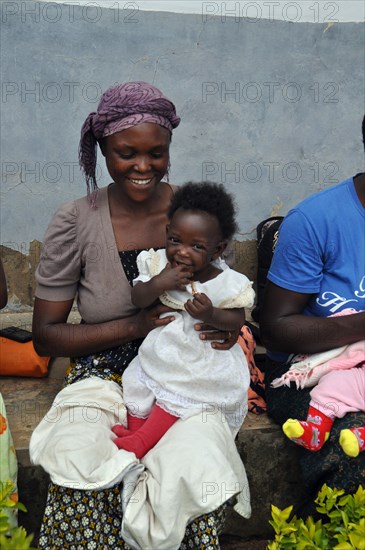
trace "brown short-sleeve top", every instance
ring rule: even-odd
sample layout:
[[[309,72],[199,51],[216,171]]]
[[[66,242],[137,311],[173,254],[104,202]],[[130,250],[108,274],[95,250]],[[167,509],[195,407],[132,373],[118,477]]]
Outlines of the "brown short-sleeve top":
[[[64,204],[58,209],[49,225],[45,235],[41,257],[36,273],[37,288],[35,293],[38,298],[51,301],[63,301],[73,299],[77,294],[77,303],[80,314],[86,323],[99,323],[132,315],[136,310],[130,299],[131,288],[123,269],[114,236],[110,215],[108,199],[108,187],[99,190],[95,209],[91,208],[86,197]]]

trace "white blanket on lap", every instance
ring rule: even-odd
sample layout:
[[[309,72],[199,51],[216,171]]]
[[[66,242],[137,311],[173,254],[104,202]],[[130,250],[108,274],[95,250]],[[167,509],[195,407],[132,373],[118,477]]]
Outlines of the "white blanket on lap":
[[[206,412],[183,421],[178,420],[151,451],[140,461],[131,453],[119,449],[114,445],[111,427],[118,423],[126,425],[126,411],[123,401],[122,389],[114,382],[92,377],[65,387],[56,397],[50,410],[34,431],[30,443],[30,455],[33,463],[41,465],[50,475],[52,481],[56,484],[82,490],[102,490],[113,486],[122,481],[123,520],[121,537],[134,549],[157,548],[161,550],[178,549],[183,538],[186,526],[192,519],[216,509],[233,496],[237,496],[236,511],[248,519],[251,513],[249,487],[245,471],[228,424],[218,408],[208,408]]]
[[[67,386],[58,393],[50,409],[33,433],[30,442],[30,458],[33,463],[41,465],[50,475],[52,481],[56,484],[82,490],[99,490],[112,487],[122,480],[126,472],[137,467],[143,470],[132,453],[119,453],[113,441],[114,435],[111,431],[111,426],[118,423],[126,425],[126,413],[121,389],[116,383],[92,377]]]

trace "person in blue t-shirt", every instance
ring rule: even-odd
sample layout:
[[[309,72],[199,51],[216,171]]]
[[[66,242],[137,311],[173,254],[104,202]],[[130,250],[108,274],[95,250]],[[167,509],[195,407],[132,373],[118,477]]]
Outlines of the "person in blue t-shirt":
[[[364,340],[365,314],[365,174],[361,173],[339,184],[307,198],[287,214],[280,228],[278,241],[269,272],[260,323],[262,341],[268,350],[265,377],[268,414],[281,425],[289,418],[306,418],[309,406],[311,388],[297,390],[295,384],[275,388],[271,386],[273,380],[283,376],[290,367],[288,360],[291,354],[312,354],[329,350]],[[313,496],[323,483],[351,492],[355,492],[360,483],[365,484],[365,453],[361,453],[355,460],[345,454],[339,444],[339,433],[344,429],[365,426],[365,412],[352,412],[335,420],[329,439],[317,453],[303,448],[301,452],[301,463],[304,480],[311,493],[308,503],[301,508],[302,517],[314,513]],[[348,308],[360,313],[354,315],[335,315]],[[365,147],[365,116],[362,125],[363,142]]]

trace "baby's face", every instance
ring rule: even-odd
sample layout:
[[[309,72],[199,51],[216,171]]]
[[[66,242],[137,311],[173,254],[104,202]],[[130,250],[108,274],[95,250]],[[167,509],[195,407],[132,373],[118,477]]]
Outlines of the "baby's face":
[[[183,265],[187,267],[196,275],[201,275],[210,265],[211,261],[219,256],[221,252],[220,246],[222,239],[218,220],[213,216],[203,211],[191,210],[186,210],[180,208],[174,214],[167,228],[167,233],[166,252],[167,258],[173,267],[177,265]]]

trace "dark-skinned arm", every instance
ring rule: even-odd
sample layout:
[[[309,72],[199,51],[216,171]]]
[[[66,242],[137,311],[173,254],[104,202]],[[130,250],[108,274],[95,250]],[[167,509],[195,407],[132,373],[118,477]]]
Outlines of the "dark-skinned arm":
[[[240,329],[243,325],[245,321],[245,313],[244,309],[225,309],[213,308],[213,312],[211,317],[208,323],[216,328],[216,329],[224,331],[232,331]]]
[[[140,281],[133,287],[131,295],[132,303],[139,308],[144,308],[153,304],[165,290],[186,290],[186,285],[190,282],[192,274],[189,269],[182,265],[172,268],[169,262],[162,271],[157,275],[153,277],[148,281],[144,282]]]
[[[196,293],[192,299],[187,300],[184,307],[189,314],[194,318],[208,324],[221,331],[228,331],[240,329],[244,323],[245,319],[245,313],[244,308],[221,309],[213,306],[211,300],[203,293]]]
[[[5,274],[3,267],[3,265],[1,259],[0,260],[0,309],[4,308],[6,306],[8,297],[7,290],[7,286]]]
[[[311,295],[291,291],[278,286],[272,282],[267,281],[260,321],[260,329],[262,342],[269,350],[291,353],[317,353],[356,342],[363,339],[365,335],[365,312],[350,315],[335,317],[315,317],[303,315],[303,311]]]
[[[132,288],[131,293],[131,298],[132,302],[136,307],[141,308],[145,308],[155,303],[164,290],[159,282],[158,275],[146,282],[139,282]]]
[[[145,337],[153,328],[167,324],[173,320],[173,316],[159,319],[160,314],[171,310],[161,304],[146,310],[142,310],[130,317],[97,324],[69,324],[67,320],[73,304],[73,300],[54,302],[36,298],[34,303],[33,322],[33,343],[38,354],[55,357],[60,356],[76,356],[90,354],[118,346],[136,339]]]

